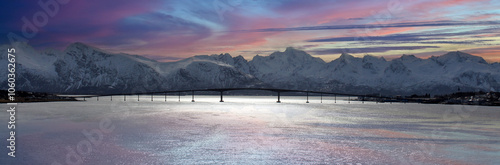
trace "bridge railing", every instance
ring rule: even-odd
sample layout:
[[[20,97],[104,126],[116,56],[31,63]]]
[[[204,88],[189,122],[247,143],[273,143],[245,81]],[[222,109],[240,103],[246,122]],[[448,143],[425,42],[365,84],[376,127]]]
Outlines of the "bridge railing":
[[[96,97],[97,101],[101,97],[110,96],[111,100],[113,99],[113,96],[123,96],[124,101],[126,101],[128,96],[137,95],[137,100],[139,101],[141,95],[151,95],[151,101],[153,101],[153,95],[158,95],[160,94],[165,95],[165,102],[167,99],[167,94],[174,93],[178,94],[180,100],[181,93],[186,93],[190,92],[192,96],[192,102],[195,102],[194,95],[195,97],[195,92],[220,92],[220,102],[224,102],[223,95],[224,97],[224,92],[229,91],[246,90],[250,90],[269,91],[277,93],[277,103],[281,103],[281,93],[305,93],[306,97],[306,103],[309,103],[309,94],[319,94],[321,99],[321,104],[323,101],[323,95],[333,95],[335,99],[335,104],[337,100],[337,96],[349,96],[348,102],[350,103],[351,100],[350,97],[356,97],[361,98],[361,100],[364,104],[365,98],[374,98],[377,100],[387,99],[389,97],[384,97],[380,96],[370,95],[350,94],[344,93],[329,92],[306,90],[280,89],[274,88],[214,88],[212,89],[200,89],[178,90],[171,90],[150,92],[128,93],[118,93],[110,94],[94,95],[76,96],[73,98],[82,98],[84,99],[92,97]]]

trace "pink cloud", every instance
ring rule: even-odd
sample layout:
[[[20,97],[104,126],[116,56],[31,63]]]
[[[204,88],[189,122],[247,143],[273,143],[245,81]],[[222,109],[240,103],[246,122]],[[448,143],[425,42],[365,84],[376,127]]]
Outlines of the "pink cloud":
[[[486,61],[491,62],[500,62],[500,46],[490,46],[492,47],[478,48],[465,50],[463,51],[474,55],[483,57]]]

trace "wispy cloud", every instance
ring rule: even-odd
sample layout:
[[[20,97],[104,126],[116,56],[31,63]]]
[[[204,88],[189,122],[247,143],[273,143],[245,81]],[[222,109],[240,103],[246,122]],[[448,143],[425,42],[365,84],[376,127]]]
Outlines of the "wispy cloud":
[[[128,0],[120,1],[118,6],[114,1],[87,0],[85,1],[72,1],[60,7],[57,15],[49,18],[47,25],[39,28],[36,37],[29,38],[29,43],[39,49],[54,47],[61,49],[73,42],[82,42],[102,48],[108,51],[138,54],[160,60],[172,60],[189,57],[196,54],[210,54],[229,53],[250,58],[258,53],[264,55],[291,46],[303,49],[315,55],[319,53],[352,51],[356,46],[360,52],[371,52],[375,55],[387,55],[386,50],[413,50],[404,52],[415,54],[429,52],[492,47],[498,45],[500,40],[499,1],[483,0],[400,0],[398,4],[391,1],[355,0],[318,0],[314,1],[292,0],[275,0],[271,1],[255,0],[232,1],[226,0],[187,0],[177,1],[152,0],[147,2]],[[6,33],[13,32],[22,36],[23,24],[22,16],[28,18],[31,23],[34,14],[43,10],[35,1],[6,1],[5,6],[10,6],[0,12],[1,19],[0,44],[10,43]],[[485,49],[481,53],[492,56],[495,50]],[[388,53],[397,53],[402,51],[392,51]],[[324,59],[333,57],[324,55]],[[217,7],[214,2],[220,2]]]

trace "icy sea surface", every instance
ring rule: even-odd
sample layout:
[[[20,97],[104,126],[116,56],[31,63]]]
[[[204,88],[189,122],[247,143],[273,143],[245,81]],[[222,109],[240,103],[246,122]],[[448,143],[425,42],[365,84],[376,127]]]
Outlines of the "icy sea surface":
[[[221,104],[218,96],[195,96],[196,102],[191,102],[191,95],[182,97],[168,96],[166,103],[164,96],[155,96],[152,102],[150,96],[141,96],[138,102],[136,96],[128,96],[125,102],[123,96],[114,96],[112,102],[110,97],[89,98],[85,101],[71,102],[21,103],[17,105],[16,122],[16,158],[7,157],[8,119],[8,105],[1,104],[0,122],[2,126],[0,134],[1,139],[0,164],[87,164],[91,165],[110,164],[286,164],[459,164],[500,164],[500,108],[460,105],[445,105],[386,103],[348,101],[338,96],[335,104],[335,97],[310,97],[310,103],[305,103],[305,97],[297,96],[282,96],[282,103],[276,103],[276,96],[226,96]]]

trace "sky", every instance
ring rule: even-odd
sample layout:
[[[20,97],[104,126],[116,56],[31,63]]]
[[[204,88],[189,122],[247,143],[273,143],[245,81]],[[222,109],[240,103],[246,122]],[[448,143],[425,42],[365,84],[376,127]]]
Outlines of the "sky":
[[[40,50],[51,48],[63,50],[72,43],[80,42],[112,52],[141,55],[160,61],[174,61],[197,55],[228,53],[234,56],[240,55],[250,60],[256,55],[268,55],[276,51],[283,51],[287,47],[294,47],[305,51],[328,62],[339,57],[341,53],[348,53],[360,57],[366,55],[383,56],[390,59],[406,54],[412,54],[422,58],[441,55],[451,51],[461,51],[480,56],[490,62],[500,62],[500,0],[318,0],[154,0],[145,1],[129,0],[105,1],[101,0],[42,0],[38,1],[7,1],[0,12],[2,28],[0,30],[0,44],[7,44],[17,41],[24,41]]]

